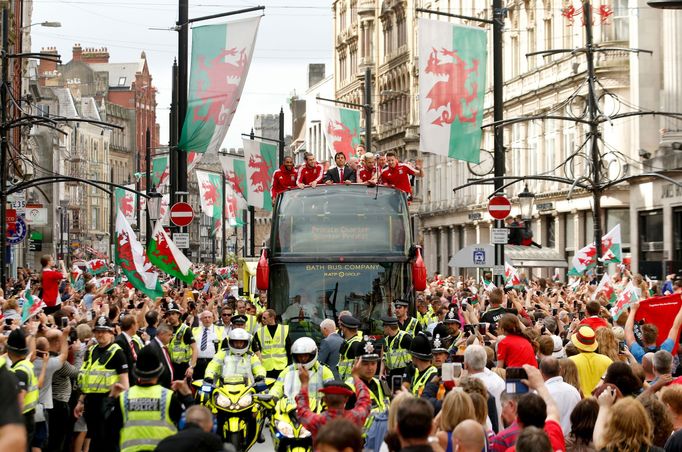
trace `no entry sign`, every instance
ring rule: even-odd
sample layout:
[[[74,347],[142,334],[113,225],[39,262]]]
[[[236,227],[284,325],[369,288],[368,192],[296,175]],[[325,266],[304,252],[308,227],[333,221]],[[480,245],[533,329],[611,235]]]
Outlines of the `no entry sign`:
[[[511,211],[511,203],[506,197],[502,196],[496,196],[491,198],[489,202],[488,211],[492,217],[498,220],[504,220],[508,216]]]
[[[170,219],[173,224],[180,227],[188,226],[193,220],[194,216],[194,212],[192,206],[187,203],[183,202],[178,202],[173,205],[170,210]]]

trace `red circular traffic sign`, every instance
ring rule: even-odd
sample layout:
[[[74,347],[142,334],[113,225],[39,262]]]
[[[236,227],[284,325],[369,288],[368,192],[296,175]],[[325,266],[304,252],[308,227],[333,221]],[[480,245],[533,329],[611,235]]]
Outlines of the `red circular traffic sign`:
[[[496,196],[489,200],[488,211],[492,217],[498,220],[504,220],[508,216],[511,211],[511,203],[506,197],[502,196]]]
[[[187,226],[193,221],[194,217],[194,212],[192,206],[187,203],[183,202],[177,202],[171,207],[170,212],[170,218],[171,222],[177,226],[182,227]]]

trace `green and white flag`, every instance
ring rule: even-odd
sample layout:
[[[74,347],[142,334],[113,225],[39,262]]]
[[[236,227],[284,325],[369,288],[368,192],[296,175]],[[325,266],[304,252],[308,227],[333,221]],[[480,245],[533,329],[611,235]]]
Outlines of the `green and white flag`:
[[[247,185],[247,201],[249,205],[264,209],[269,211],[272,210],[271,185],[273,174],[278,167],[277,161],[278,157],[278,150],[276,145],[256,140],[243,139],[243,144],[246,167]]]
[[[116,234],[115,261],[120,267],[130,283],[137,289],[143,292],[151,299],[162,296],[163,292],[159,280],[159,276],[148,259],[144,249],[138,240],[134,232],[122,212],[118,210],[116,221]]]
[[[114,191],[115,197],[115,207],[122,212],[128,222],[135,222],[136,214],[136,209],[137,194],[133,192],[116,187]],[[131,184],[124,187],[134,190],[135,188],[135,184]]]
[[[235,196],[237,199],[237,205],[238,209],[245,209],[247,206],[246,199],[248,191],[245,158],[221,154],[219,156],[220,161],[226,181],[228,187],[230,187],[231,191],[226,192],[228,196]]]
[[[420,113],[420,150],[464,161],[478,163],[480,159],[481,128],[484,110],[484,95],[486,87],[487,30],[457,25],[444,21],[419,19],[419,91]]]
[[[154,156],[152,159],[151,176],[151,180],[152,186],[157,188],[169,183],[169,155],[162,155],[160,156]]]
[[[321,116],[321,123],[330,156],[333,158],[336,153],[343,152],[347,160],[356,155],[356,149],[361,140],[360,121],[360,111],[320,104],[319,109]]]
[[[253,54],[260,16],[221,24],[200,26],[192,28],[192,46],[190,79],[187,111],[178,148],[188,152],[202,153],[220,148],[237,108],[246,79]]]
[[[223,190],[221,185],[222,179],[220,174],[198,170],[196,171],[197,181],[199,186],[200,200],[202,212],[206,215],[214,219],[220,219],[222,215]]]
[[[169,237],[165,231],[160,221],[156,225],[152,235],[152,239],[148,245],[147,254],[151,263],[159,269],[170,276],[177,278],[189,284],[194,281],[195,276],[191,270],[192,263],[174,243]]]

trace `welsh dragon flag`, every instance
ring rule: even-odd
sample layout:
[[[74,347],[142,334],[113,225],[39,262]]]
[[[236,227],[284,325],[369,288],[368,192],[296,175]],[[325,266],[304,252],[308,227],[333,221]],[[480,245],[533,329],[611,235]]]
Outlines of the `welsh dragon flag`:
[[[606,298],[610,304],[613,304],[617,299],[614,286],[610,277],[607,272],[606,274],[605,272],[592,297],[594,301],[599,294],[599,293],[603,293]]]
[[[161,222],[157,222],[152,235],[152,239],[148,245],[147,254],[151,263],[160,270],[172,277],[175,277],[189,284],[193,283],[195,276],[191,270],[192,263],[189,260],[168,236],[163,227]]]
[[[351,157],[356,155],[356,149],[361,140],[360,120],[361,116],[359,110],[355,110],[320,104],[321,122],[323,133],[327,143],[327,147],[332,159],[336,153],[343,152],[347,160]]]
[[[155,156],[152,158],[151,173],[151,182],[154,187],[158,188],[169,183],[169,155],[161,155],[159,156]]]
[[[187,173],[190,174],[194,169],[198,163],[202,158],[204,154],[203,153],[199,153],[192,151],[191,151],[187,153]]]
[[[212,150],[217,151],[221,145],[237,108],[246,79],[253,54],[260,16],[221,24],[199,26],[192,28],[192,41],[191,68],[187,112],[178,146],[182,150],[202,153]]]
[[[21,320],[22,324],[29,320],[29,318],[35,315],[40,312],[44,305],[43,301],[37,297],[36,297],[31,294],[31,290],[30,279],[25,289],[21,296],[22,301],[23,300]]]
[[[122,212],[128,222],[134,222],[136,217],[136,207],[137,195],[136,193],[119,188],[115,188],[114,192],[115,196],[115,207]],[[124,187],[134,190],[135,188],[135,184],[131,184]]]
[[[602,256],[602,263],[608,263],[615,262],[617,263],[622,262],[621,239],[620,223],[605,235],[601,238]],[[588,270],[596,266],[597,262],[596,256],[597,252],[594,242],[577,251],[572,260],[572,267],[568,273],[569,275],[574,276],[583,274]]]
[[[222,215],[222,204],[223,196],[221,175],[216,173],[196,170],[196,174],[199,187],[200,199],[202,212],[206,215],[214,219],[220,219]]]
[[[614,319],[617,319],[621,314],[628,307],[633,303],[639,301],[639,298],[635,290],[634,286],[631,281],[622,291],[618,296],[615,304],[611,309],[611,314]]]
[[[521,286],[521,282],[517,269],[507,262],[505,262],[505,277],[506,283],[505,287],[514,287]]]
[[[89,273],[93,275],[97,275],[104,272],[108,270],[108,264],[106,260],[102,259],[93,259],[86,262],[86,269]]]
[[[437,20],[419,19],[419,73],[420,147],[422,151],[470,162],[478,163],[480,159],[481,130],[484,108],[484,95],[486,87],[487,31],[476,27],[468,27]]]
[[[219,158],[227,184],[233,195],[237,197],[238,199],[240,209],[245,209],[248,192],[247,182],[246,163],[244,158],[235,156],[220,154]]]
[[[159,276],[146,256],[144,248],[137,239],[134,232],[120,209],[117,214],[116,223],[116,235],[115,262],[120,266],[128,281],[132,286],[139,290],[152,299],[162,296],[163,292],[159,280]]]
[[[246,198],[249,205],[269,211],[272,210],[272,201],[270,193],[271,183],[273,175],[277,168],[278,150],[276,145],[256,140],[243,139],[243,144],[246,167],[247,185],[247,194]]]

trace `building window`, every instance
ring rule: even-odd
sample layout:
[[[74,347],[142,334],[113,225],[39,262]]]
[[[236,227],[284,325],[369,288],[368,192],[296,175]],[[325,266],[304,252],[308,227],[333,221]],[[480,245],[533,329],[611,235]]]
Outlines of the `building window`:
[[[639,212],[638,230],[639,242],[639,260],[638,269],[641,274],[645,274],[651,276],[656,276],[660,279],[662,277],[664,256],[663,237],[663,213],[662,209]]]
[[[543,23],[544,27],[544,50],[548,50],[553,49],[554,44],[553,43],[553,28],[552,30],[553,25],[551,17],[549,17],[544,19]]]
[[[609,208],[606,213],[606,222],[605,233],[612,229],[617,225],[620,224],[621,236],[624,249],[625,248],[629,248],[631,231],[630,224],[630,210],[626,208]]]
[[[679,269],[682,268],[681,263],[682,265],[682,207],[678,207],[673,209],[673,253],[674,264],[673,268],[669,269],[665,273],[680,273]]]
[[[513,78],[519,75],[520,59],[520,49],[518,31],[517,34],[511,37],[511,50],[512,56],[511,65],[511,77]]]
[[[565,224],[565,243],[566,251],[575,251],[575,223],[573,214],[566,214],[564,222]]]
[[[613,15],[609,24],[602,24],[602,41],[629,41],[629,17],[628,0],[614,0],[612,4],[613,10]]]
[[[451,272],[449,264],[449,262],[453,255],[453,235],[454,231],[452,227],[448,227],[447,230],[447,246],[446,244],[447,252],[446,272],[448,275],[452,273]]]
[[[93,206],[92,208],[91,206],[91,221],[90,228],[94,230],[99,230],[100,228],[99,215],[99,207],[97,207]]]
[[[536,52],[536,35],[534,26],[529,26],[527,29],[527,43],[528,53]],[[532,69],[536,67],[537,56],[532,56],[527,58],[529,69]]]
[[[543,220],[544,228],[544,246],[550,248],[554,248],[556,243],[555,230],[555,218],[551,215],[545,215]]]

